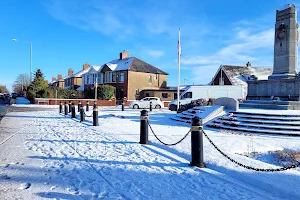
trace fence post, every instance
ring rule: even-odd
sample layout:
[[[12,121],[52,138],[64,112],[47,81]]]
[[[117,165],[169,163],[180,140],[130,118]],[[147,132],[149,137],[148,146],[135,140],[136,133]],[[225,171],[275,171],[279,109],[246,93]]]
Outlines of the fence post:
[[[68,115],[68,107],[67,102],[65,102],[64,109],[64,114],[67,115]]]
[[[80,109],[80,122],[86,121],[85,120],[84,109],[82,106]]]
[[[62,113],[62,102],[60,100],[59,109],[59,113]]]
[[[124,111],[124,102],[122,102],[122,111]]]
[[[86,111],[89,111],[89,101],[87,101],[86,104]]]
[[[70,100],[69,103],[69,113],[70,113],[72,109],[71,110],[72,105]]]
[[[72,105],[71,110],[72,108],[71,118],[76,118],[75,106],[73,102]]]
[[[203,129],[202,124],[202,120],[197,116],[196,116],[192,118],[191,129],[191,159],[190,166],[196,166],[204,169],[205,165],[203,157],[203,132],[202,134]]]
[[[93,126],[99,126],[98,119],[98,110],[97,106],[96,101],[94,101],[93,112]]]
[[[152,111],[152,102],[150,100],[150,104],[149,111]]]
[[[143,110],[141,111],[140,122],[140,144],[148,144],[148,112],[147,110]]]
[[[81,101],[78,101],[78,112],[80,112],[81,105]]]

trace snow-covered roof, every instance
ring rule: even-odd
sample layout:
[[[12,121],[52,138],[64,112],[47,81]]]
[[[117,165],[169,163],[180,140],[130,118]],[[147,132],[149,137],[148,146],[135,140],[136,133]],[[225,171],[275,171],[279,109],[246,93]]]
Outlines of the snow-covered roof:
[[[222,70],[227,76],[230,80],[233,85],[247,85],[248,78],[252,75],[254,75],[256,76],[258,80],[267,80],[268,78],[272,73],[272,68],[261,68],[249,66],[241,66],[225,65],[221,65],[216,73],[215,77],[212,79],[214,80],[219,71]]]
[[[95,73],[99,72],[102,68],[104,66],[91,65],[90,70],[89,68],[88,73]]]
[[[86,68],[88,69],[82,70],[71,76],[74,77],[82,77],[83,74],[87,73],[90,69],[91,68]]]

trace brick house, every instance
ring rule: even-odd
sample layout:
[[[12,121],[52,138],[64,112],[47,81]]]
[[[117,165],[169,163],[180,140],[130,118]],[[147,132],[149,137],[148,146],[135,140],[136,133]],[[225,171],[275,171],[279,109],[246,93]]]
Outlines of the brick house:
[[[49,85],[54,88],[64,88],[65,84],[64,79],[63,79],[61,74],[58,74],[57,79],[54,77],[52,77],[52,83],[51,81]]]
[[[272,68],[262,68],[252,67],[250,62],[249,62],[244,66],[223,65],[221,65],[218,69],[209,85],[242,85],[243,87],[245,96],[247,96],[247,81],[250,79],[267,80],[268,78],[272,73]]]
[[[101,66],[95,66],[91,67],[90,71],[83,76],[84,88],[93,88],[97,79],[99,85],[104,84],[110,85],[116,87],[116,97],[118,100],[124,98],[131,100],[139,99],[140,93],[144,88],[149,88],[154,89],[165,88],[167,84],[167,73],[149,64],[135,57],[130,57],[128,52],[123,51],[120,54],[119,58],[106,63]]]
[[[90,65],[88,63],[84,63],[82,67],[82,70],[74,74],[74,71],[70,68],[68,71],[68,76],[64,78],[65,84],[65,89],[72,89],[76,90],[77,89],[81,86],[82,86],[82,76],[90,70]]]

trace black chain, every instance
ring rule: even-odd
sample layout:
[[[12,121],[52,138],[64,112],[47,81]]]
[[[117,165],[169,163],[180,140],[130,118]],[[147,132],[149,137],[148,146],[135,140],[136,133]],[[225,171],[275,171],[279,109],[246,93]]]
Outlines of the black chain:
[[[173,146],[178,144],[184,140],[188,135],[191,131],[190,129],[187,133],[182,139],[175,143],[170,144],[166,143],[165,143],[159,139],[155,133],[154,132],[148,120],[147,121],[147,122],[149,126],[151,131],[157,140],[163,144],[169,146]]]
[[[93,116],[93,112],[90,116],[86,115],[86,113],[84,112],[84,115],[87,117],[92,117]]]
[[[290,169],[299,167],[300,166],[300,162],[299,162],[295,160],[297,163],[298,164],[293,164],[288,167],[284,167],[273,169],[272,168],[268,169],[257,168],[249,166],[247,166],[237,161],[236,161],[227,155],[216,146],[210,139],[206,133],[202,130],[202,131],[204,135],[217,151],[232,162],[244,168],[256,171],[268,172],[283,171]]]

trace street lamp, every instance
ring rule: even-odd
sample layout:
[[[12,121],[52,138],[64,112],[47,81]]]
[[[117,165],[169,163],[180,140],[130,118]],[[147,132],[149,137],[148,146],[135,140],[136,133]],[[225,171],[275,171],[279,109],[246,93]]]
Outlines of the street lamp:
[[[23,42],[29,44],[30,44],[30,81],[32,81],[32,42],[25,41],[21,40],[16,40],[18,39],[14,38],[11,40],[18,42]]]

